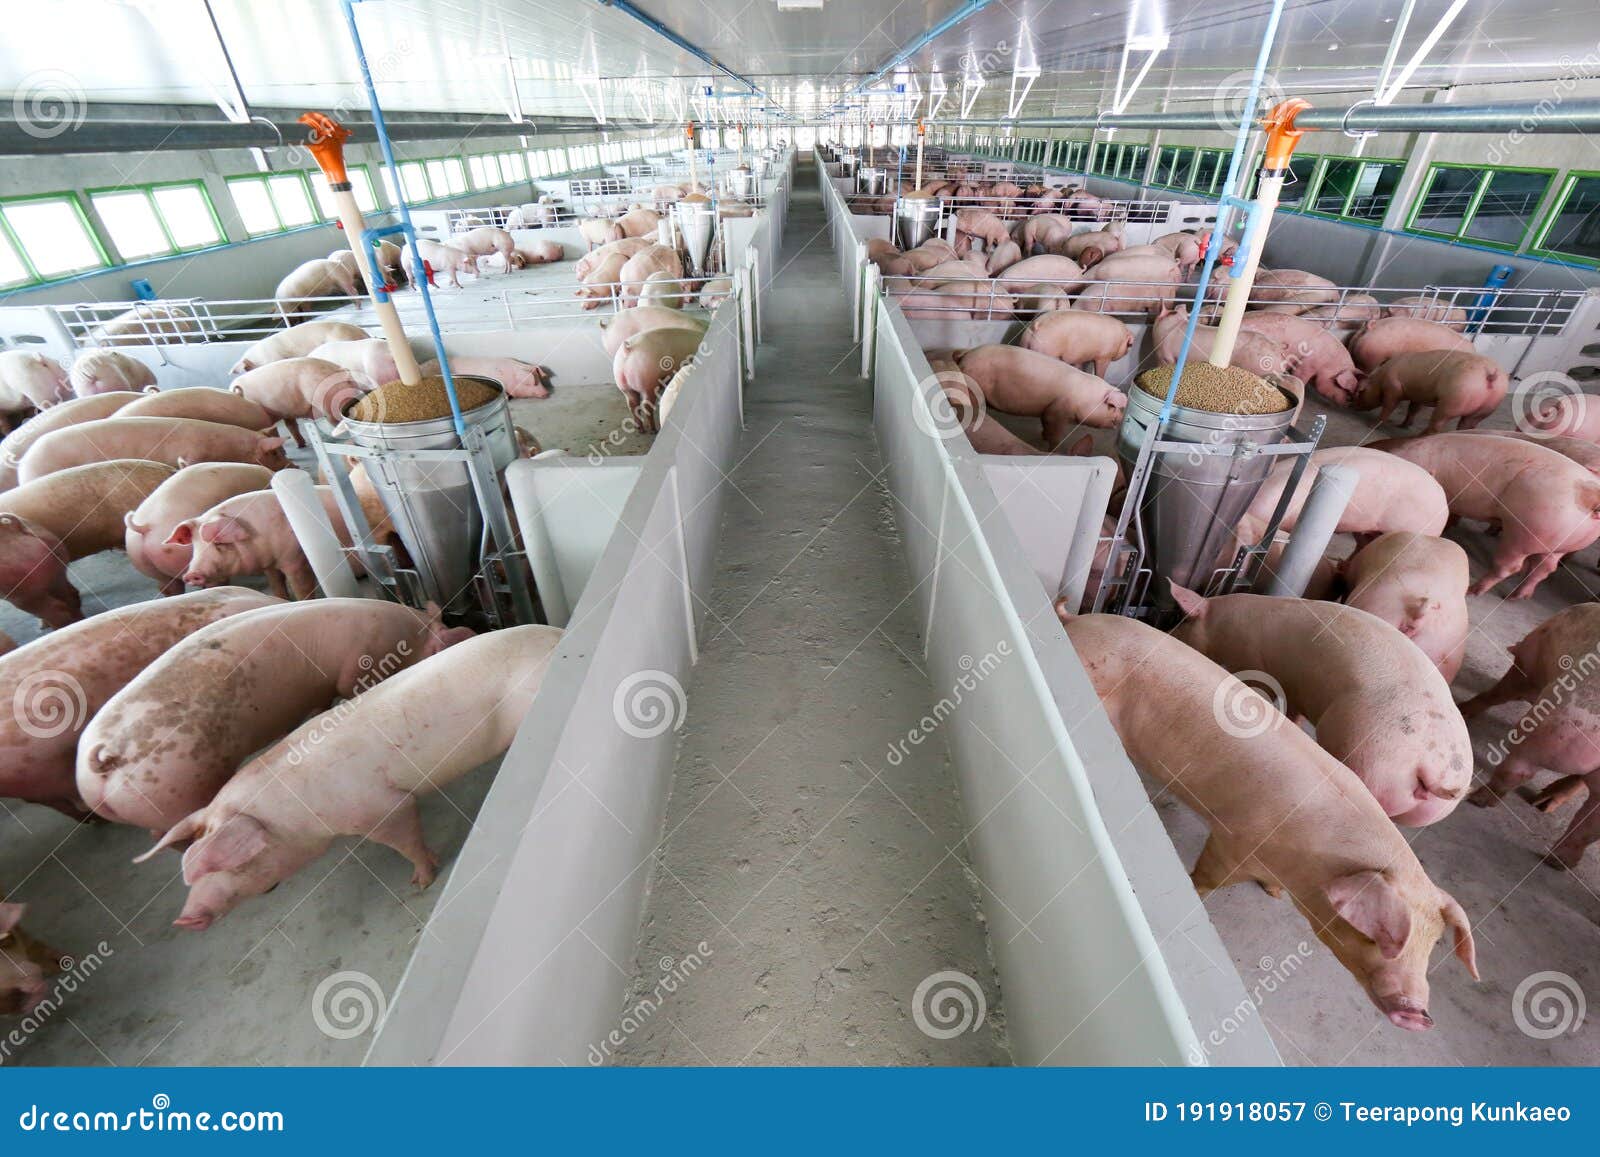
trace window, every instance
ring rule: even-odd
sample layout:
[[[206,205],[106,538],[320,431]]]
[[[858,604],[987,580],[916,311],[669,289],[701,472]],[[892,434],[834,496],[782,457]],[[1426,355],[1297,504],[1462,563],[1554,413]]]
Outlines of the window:
[[[296,172],[256,176],[228,178],[226,182],[247,232],[252,237],[314,223],[318,218],[303,174]]]
[[[1551,212],[1540,229],[1532,248],[1555,255],[1590,261],[1600,260],[1600,173],[1578,172],[1569,174]]]
[[[399,163],[399,178],[405,199],[410,205],[431,199],[426,172],[421,162],[409,161]],[[387,196],[391,202],[397,202],[400,198],[394,185],[394,180],[386,165],[380,172]]]
[[[9,281],[15,270],[14,260],[20,260],[30,280],[45,280],[104,267],[110,263],[89,227],[79,203],[69,193],[26,198],[0,203],[0,221],[16,250],[0,259],[0,278]]]
[[[365,215],[376,212],[379,208],[369,172],[364,166],[351,166],[348,170],[348,175],[358,206]],[[322,216],[327,219],[337,218],[337,214],[326,179],[320,171],[313,171],[309,175],[312,188]]]
[[[1306,207],[1313,212],[1363,221],[1381,222],[1386,214],[1404,168],[1404,161],[1368,161],[1352,158],[1328,158],[1318,186]]]
[[[1407,227],[1409,231],[1515,249],[1520,247],[1555,176],[1549,170],[1485,169],[1465,165],[1437,164],[1431,168]]]
[[[1143,178],[1149,153],[1149,145],[1125,145],[1116,174],[1121,178],[1134,182],[1140,182]]]
[[[466,177],[460,160],[455,158],[439,158],[426,161],[425,165],[428,183],[434,200],[466,192]]]
[[[1279,196],[1279,206],[1287,208],[1294,208],[1302,205],[1312,188],[1314,180],[1321,157],[1312,155],[1293,156]]]
[[[522,154],[517,152],[508,152],[499,155],[500,167],[503,179],[508,183],[521,182],[527,179],[526,163]]]
[[[492,155],[475,155],[468,158],[468,167],[472,186],[476,189],[485,189],[499,186],[502,182],[497,158]]]
[[[1190,147],[1178,146],[1167,146],[1162,148],[1163,156],[1158,162],[1155,183],[1175,189],[1187,188],[1196,150]]]
[[[1221,150],[1209,149],[1199,150],[1188,187],[1192,190],[1204,194],[1210,194],[1225,174],[1224,154]]]

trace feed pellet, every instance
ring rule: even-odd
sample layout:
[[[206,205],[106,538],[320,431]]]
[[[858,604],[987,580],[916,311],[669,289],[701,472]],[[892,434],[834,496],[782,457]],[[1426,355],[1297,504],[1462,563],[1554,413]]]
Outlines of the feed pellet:
[[[1203,361],[1188,363],[1175,400],[1179,406],[1217,413],[1243,415],[1260,415],[1278,413],[1291,408],[1292,402],[1280,388],[1246,370],[1233,366],[1219,367]],[[1141,373],[1137,379],[1139,386],[1153,396],[1164,397],[1170,387],[1174,366],[1164,365]]]
[[[350,417],[363,422],[399,423],[423,421],[448,416],[451,411],[443,377],[423,377],[415,386],[397,380],[387,383],[368,393],[348,411]],[[475,409],[494,400],[500,392],[482,380],[469,376],[457,375],[454,380],[460,409],[464,412]]]

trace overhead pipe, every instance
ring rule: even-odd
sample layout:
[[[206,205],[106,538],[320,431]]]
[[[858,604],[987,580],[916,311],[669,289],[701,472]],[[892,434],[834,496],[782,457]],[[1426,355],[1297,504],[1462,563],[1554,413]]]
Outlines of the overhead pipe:
[[[858,95],[866,90],[881,77],[909,59],[944,34],[991,5],[994,0],[969,0],[963,6],[917,37],[852,91],[852,95]]]
[[[1566,134],[1600,130],[1600,98],[1583,98],[1556,103],[1548,100],[1493,102],[1475,105],[1449,104],[1376,106],[1365,100],[1345,109],[1314,109],[1296,119],[1300,130],[1343,131],[1353,133],[1416,133],[1420,132]],[[1191,111],[1084,115],[1011,119],[957,119],[941,121],[946,125],[966,127],[1067,128],[1209,130],[1232,127],[1221,125],[1215,113]]]
[[[705,63],[722,74],[746,86],[754,94],[767,101],[768,97],[763,89],[752,80],[728,67],[704,50],[626,0],[596,0],[602,6],[612,8],[634,19],[679,48]]]

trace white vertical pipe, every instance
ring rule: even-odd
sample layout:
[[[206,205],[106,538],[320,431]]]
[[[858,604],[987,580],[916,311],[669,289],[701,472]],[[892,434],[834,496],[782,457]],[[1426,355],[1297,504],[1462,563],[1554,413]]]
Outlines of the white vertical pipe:
[[[1262,593],[1297,598],[1302,595],[1322,558],[1359,481],[1360,471],[1350,466],[1328,465],[1318,471],[1289,541],[1276,565],[1271,570]]]
[[[271,479],[271,487],[278,497],[291,529],[307,558],[325,597],[358,597],[360,593],[355,576],[310,475],[299,468],[277,471]]]
[[[1212,365],[1222,367],[1229,365],[1249,296],[1256,275],[1269,226],[1285,177],[1282,172],[1272,176],[1262,176],[1256,198],[1261,210],[1259,221],[1253,235],[1242,272],[1236,278],[1230,277],[1228,290],[1209,361]],[[1223,241],[1214,228],[1210,244],[1217,245]]]
[[[413,385],[421,381],[421,372],[410,345],[397,311],[391,300],[378,300],[379,285],[371,284],[377,264],[370,252],[363,253],[362,236],[365,226],[364,218],[351,188],[330,190],[347,243],[358,264],[363,280],[369,282],[368,289],[373,301],[374,312],[380,322],[387,346],[394,360],[402,382]],[[422,271],[421,256],[413,250],[412,255],[417,273]]]

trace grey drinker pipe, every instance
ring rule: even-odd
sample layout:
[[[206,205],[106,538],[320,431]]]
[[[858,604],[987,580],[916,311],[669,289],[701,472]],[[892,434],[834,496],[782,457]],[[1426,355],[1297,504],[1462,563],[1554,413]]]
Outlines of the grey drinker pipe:
[[[1302,596],[1322,558],[1359,481],[1359,470],[1349,466],[1327,465],[1318,471],[1289,541],[1277,563],[1266,572],[1266,580],[1259,593],[1290,597]]]

